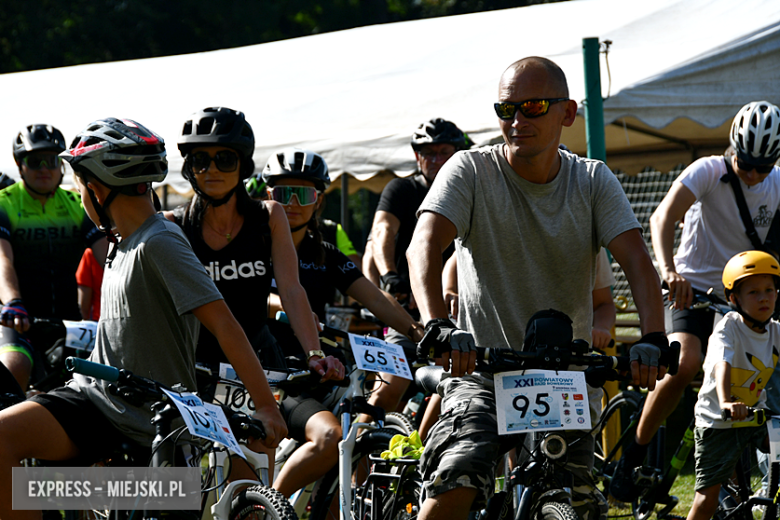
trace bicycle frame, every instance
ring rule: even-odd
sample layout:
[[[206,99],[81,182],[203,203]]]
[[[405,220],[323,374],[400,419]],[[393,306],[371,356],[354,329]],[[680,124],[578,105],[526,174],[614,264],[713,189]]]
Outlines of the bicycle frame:
[[[248,485],[257,485],[256,481],[243,479],[231,482],[225,487],[225,466],[229,456],[225,451],[209,452],[209,468],[215,468],[215,480],[220,484],[214,492],[216,500],[215,504],[211,506],[211,512],[213,520],[229,520],[231,501],[237,488]],[[242,450],[248,461],[260,475],[262,482],[268,485],[268,478],[269,460],[267,455],[263,453],[256,453],[244,446],[241,446]]]
[[[342,429],[342,440],[339,445],[340,515],[344,515],[344,504],[347,504],[347,511],[352,500],[351,479],[352,471],[351,462],[356,443],[358,430],[377,428],[373,424],[361,423],[351,424],[352,410],[351,404],[355,397],[363,397],[365,390],[366,372],[356,368],[349,375],[350,383],[347,387],[334,390],[334,401],[338,396],[333,411],[334,415],[339,417]],[[317,482],[315,482],[296,492],[290,500],[297,514],[301,516],[305,512],[310,500],[312,492]],[[279,470],[299,444],[295,441],[282,443],[276,453],[275,475],[279,475]]]

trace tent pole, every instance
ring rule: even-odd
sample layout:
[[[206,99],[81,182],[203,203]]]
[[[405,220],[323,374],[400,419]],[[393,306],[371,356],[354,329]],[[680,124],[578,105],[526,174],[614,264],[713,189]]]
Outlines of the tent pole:
[[[603,102],[601,90],[599,54],[600,46],[598,38],[583,38],[584,77],[586,98],[584,104],[586,126],[587,152],[589,158],[601,160],[606,162],[605,135],[604,129]]]
[[[341,223],[342,227],[347,234],[349,233],[349,218],[348,205],[349,183],[349,176],[345,171],[341,176]]]

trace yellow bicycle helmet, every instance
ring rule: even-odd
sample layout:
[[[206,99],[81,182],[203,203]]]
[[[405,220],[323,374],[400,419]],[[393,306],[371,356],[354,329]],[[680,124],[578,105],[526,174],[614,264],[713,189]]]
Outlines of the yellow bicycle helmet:
[[[768,274],[774,276],[776,287],[780,285],[780,265],[776,259],[771,255],[765,252],[753,250],[743,252],[736,255],[730,259],[723,270],[722,279],[725,290],[725,295],[728,300],[730,294],[734,289],[738,281],[749,276],[763,274]]]

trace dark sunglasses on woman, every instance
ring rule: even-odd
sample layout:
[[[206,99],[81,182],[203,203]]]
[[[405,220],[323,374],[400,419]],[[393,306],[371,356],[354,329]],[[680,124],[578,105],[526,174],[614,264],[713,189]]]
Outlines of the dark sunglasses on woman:
[[[201,173],[208,170],[212,161],[220,172],[231,172],[237,169],[239,159],[237,153],[230,150],[220,150],[213,157],[207,152],[201,151],[190,154],[187,159],[193,172],[197,173]]]

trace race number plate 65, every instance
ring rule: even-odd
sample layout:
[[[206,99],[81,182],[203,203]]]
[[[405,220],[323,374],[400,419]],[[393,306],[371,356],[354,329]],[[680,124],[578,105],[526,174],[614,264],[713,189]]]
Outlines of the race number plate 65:
[[[350,341],[357,366],[362,370],[386,373],[411,380],[412,375],[402,347],[398,345],[386,342],[377,338],[349,334]]]
[[[505,372],[494,375],[498,428],[499,434],[511,434],[528,431],[541,431],[582,429],[589,430],[591,425],[587,386],[583,372],[535,370]]]

